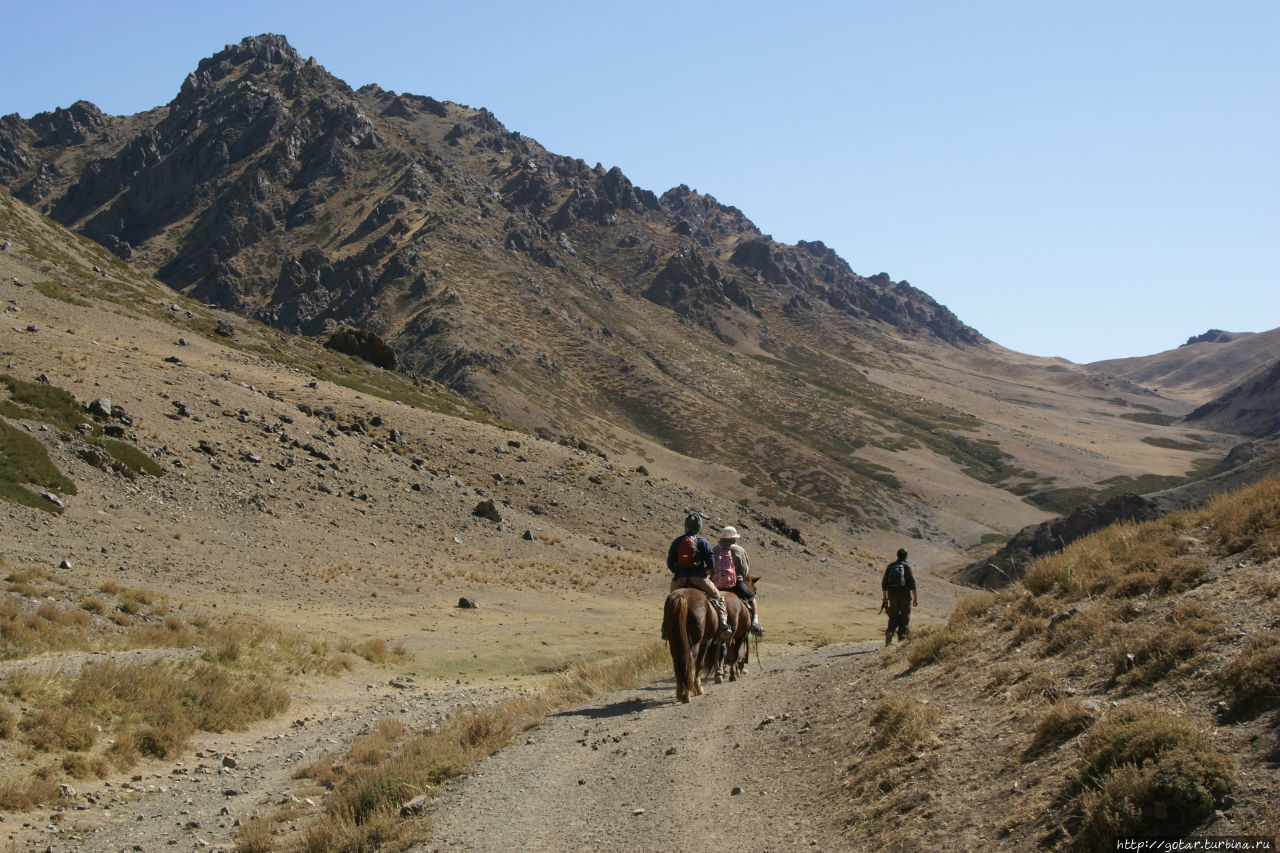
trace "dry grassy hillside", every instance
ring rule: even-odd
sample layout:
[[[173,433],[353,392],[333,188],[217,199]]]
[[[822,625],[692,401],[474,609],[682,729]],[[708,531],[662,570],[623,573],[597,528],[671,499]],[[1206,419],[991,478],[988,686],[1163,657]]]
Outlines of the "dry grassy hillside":
[[[1091,370],[1159,389],[1164,393],[1202,404],[1274,365],[1280,352],[1280,328],[1260,333],[1223,336],[1229,338],[1220,342],[1200,341],[1150,356],[1109,360],[1087,365]]]
[[[1115,837],[1209,835],[1280,836],[1280,771],[1280,479],[1275,478],[1158,522],[1111,527],[1033,565],[1025,580],[998,594],[981,592],[961,601],[945,624],[917,631],[911,643],[883,651],[877,666],[850,665],[831,674],[804,723],[821,734],[816,745],[839,756],[830,798],[840,804],[849,849],[1110,850]]]

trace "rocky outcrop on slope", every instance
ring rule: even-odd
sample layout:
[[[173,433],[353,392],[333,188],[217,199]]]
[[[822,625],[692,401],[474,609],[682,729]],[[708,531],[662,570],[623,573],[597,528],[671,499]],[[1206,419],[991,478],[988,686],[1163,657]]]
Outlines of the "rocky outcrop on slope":
[[[1242,335],[1217,329],[1211,329],[1200,335],[1190,337],[1182,346],[1190,346],[1199,343],[1227,343],[1239,339]]]

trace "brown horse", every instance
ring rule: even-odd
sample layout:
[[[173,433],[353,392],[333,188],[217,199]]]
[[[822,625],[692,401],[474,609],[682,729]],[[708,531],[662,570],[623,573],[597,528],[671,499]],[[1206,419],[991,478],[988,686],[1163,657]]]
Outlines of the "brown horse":
[[[718,629],[718,617],[705,593],[695,588],[682,588],[671,592],[664,603],[663,631],[668,641],[673,664],[677,700],[688,703],[691,695],[702,695],[701,675],[708,651],[714,640]]]
[[[722,683],[726,668],[730,682],[736,681],[738,676],[744,673],[749,655],[751,611],[733,590],[725,590],[723,594],[726,602],[727,619],[733,633],[727,640],[717,641],[708,655],[707,674],[712,674],[713,669],[715,683]],[[760,578],[756,576],[748,576],[743,578],[748,588],[754,592]]]

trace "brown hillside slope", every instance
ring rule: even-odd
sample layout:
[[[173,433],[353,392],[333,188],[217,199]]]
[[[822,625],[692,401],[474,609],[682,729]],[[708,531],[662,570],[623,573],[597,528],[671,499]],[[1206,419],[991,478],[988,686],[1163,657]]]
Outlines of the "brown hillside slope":
[[[1188,425],[1261,438],[1280,434],[1280,358],[1267,369],[1256,372],[1245,381],[1185,416],[1184,421]]]
[[[1096,362],[1085,366],[1090,370],[1124,379],[1149,387],[1158,388],[1162,393],[1179,397],[1200,405],[1272,366],[1280,353],[1280,328],[1264,332],[1227,336],[1224,340],[1202,341],[1191,343],[1154,355]]]

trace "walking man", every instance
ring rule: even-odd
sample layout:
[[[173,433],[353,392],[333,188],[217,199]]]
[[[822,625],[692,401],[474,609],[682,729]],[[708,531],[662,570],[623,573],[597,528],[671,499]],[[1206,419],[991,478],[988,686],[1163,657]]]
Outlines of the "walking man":
[[[908,638],[910,613],[912,605],[918,606],[916,582],[911,567],[907,562],[908,552],[904,549],[898,549],[896,560],[887,566],[882,581],[882,609],[888,612],[888,626],[885,633],[885,646],[891,645],[895,631],[900,642]]]

